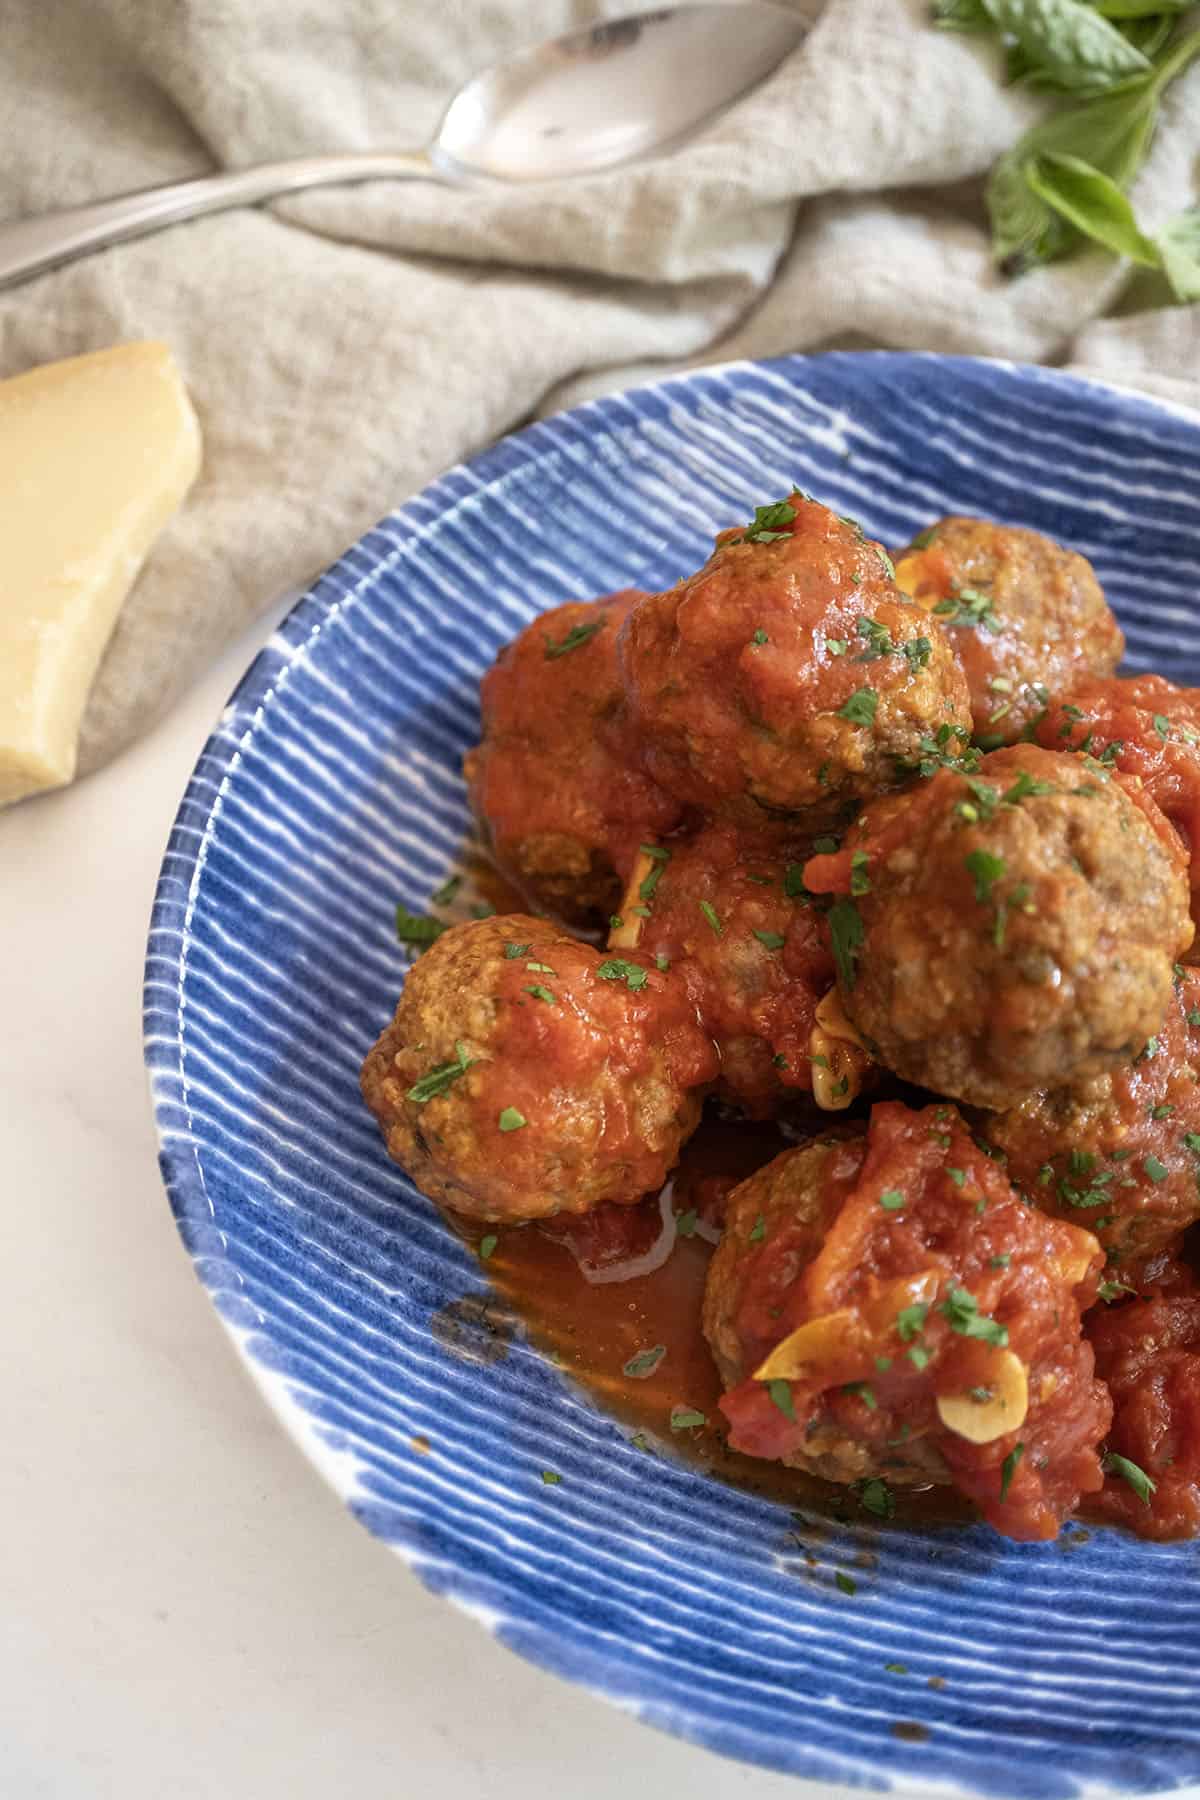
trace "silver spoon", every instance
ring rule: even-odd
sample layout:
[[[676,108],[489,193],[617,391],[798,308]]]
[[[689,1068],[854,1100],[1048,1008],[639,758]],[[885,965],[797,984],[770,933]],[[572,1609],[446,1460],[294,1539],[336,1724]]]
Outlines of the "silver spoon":
[[[0,225],[0,288],[103,248],[200,215],[252,204],[308,188],[378,179],[425,179],[453,185],[472,183],[527,184],[610,169],[680,145],[758,85],[804,37],[808,24],[795,14],[761,0],[745,0],[741,5],[698,3],[644,13],[578,30],[506,59],[472,79],[451,101],[428,148],[410,153],[361,153],[302,158],[174,183],[42,217]]]

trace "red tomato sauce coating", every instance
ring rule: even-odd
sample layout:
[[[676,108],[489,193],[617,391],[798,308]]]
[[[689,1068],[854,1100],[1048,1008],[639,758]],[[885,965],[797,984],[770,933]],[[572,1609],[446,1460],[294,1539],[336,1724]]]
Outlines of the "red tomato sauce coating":
[[[1088,1333],[1095,1350],[1098,1372],[1108,1385],[1114,1407],[1107,1480],[1092,1509],[1145,1537],[1164,1540],[1192,1536],[1200,1530],[1200,1295],[1179,1295],[1098,1308],[1088,1318]],[[1131,1471],[1115,1460],[1118,1456],[1133,1466]]]

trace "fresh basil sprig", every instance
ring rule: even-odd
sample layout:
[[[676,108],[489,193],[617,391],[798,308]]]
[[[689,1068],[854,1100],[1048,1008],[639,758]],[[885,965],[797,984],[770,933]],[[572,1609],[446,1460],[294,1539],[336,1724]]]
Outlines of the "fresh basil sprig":
[[[1003,271],[1014,275],[1060,258],[1090,241],[1143,266],[1162,269],[1177,301],[1200,299],[1200,208],[1172,218],[1154,237],[1141,230],[1126,195],[1148,151],[1164,90],[1200,52],[1200,30],[1169,41],[1190,0],[933,0],[932,20],[943,29],[998,34],[1006,50],[1010,77],[1064,96],[1069,101],[1030,129],[993,167],[987,192],[995,256]]]

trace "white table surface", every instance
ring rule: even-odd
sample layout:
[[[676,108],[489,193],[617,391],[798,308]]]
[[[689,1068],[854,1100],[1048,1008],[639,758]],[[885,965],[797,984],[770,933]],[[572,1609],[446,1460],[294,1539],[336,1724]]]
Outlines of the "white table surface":
[[[627,1793],[630,1777],[667,1800],[814,1800],[822,1789],[732,1764],[665,1737],[517,1659],[422,1585],[355,1522],[288,1441],[245,1375],[179,1243],[158,1174],[140,1047],[140,986],[145,932],[159,860],[190,768],[233,683],[274,620],[268,620],[206,676],[164,725],[107,770],[73,788],[0,814],[0,1519],[0,1800],[305,1800],[352,1794],[356,1800],[527,1800],[536,1795],[602,1800]]]

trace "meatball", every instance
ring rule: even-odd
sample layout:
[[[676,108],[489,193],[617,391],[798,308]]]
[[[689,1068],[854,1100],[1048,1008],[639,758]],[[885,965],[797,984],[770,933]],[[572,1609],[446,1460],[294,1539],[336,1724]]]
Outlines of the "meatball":
[[[751,527],[722,532],[706,566],[671,590],[641,599],[621,627],[619,651],[633,718],[642,742],[645,767],[678,800],[712,811],[729,810],[752,824],[765,813],[804,815],[805,823],[832,819],[867,795],[896,783],[898,767],[918,758],[921,740],[942,725],[969,725],[965,684],[942,629],[895,588],[887,555],[853,524],[795,492],[789,499],[759,510]]]
[[[727,1390],[721,1402],[734,1448],[842,1482],[870,1479],[906,1484],[953,1483],[1005,1535],[1026,1539],[1051,1538],[1082,1495],[1102,1485],[1095,1447],[1109,1424],[1109,1405],[1081,1333],[1081,1310],[1093,1301],[1103,1253],[1091,1234],[1028,1208],[997,1164],[979,1151],[956,1109],[942,1104],[916,1111],[890,1102],[874,1107],[867,1135],[786,1152],[735,1190],[705,1291],[704,1328]]]
[[[1033,531],[965,517],[948,517],[931,526],[896,557],[897,583],[943,623],[966,675],[975,732],[991,747],[1018,740],[1046,703],[1049,694],[1066,690],[1082,677],[1111,675],[1124,653],[1124,639],[1088,560]]]
[[[1097,1371],[1109,1387],[1114,1410],[1104,1490],[1094,1504],[1103,1515],[1145,1537],[1162,1540],[1193,1536],[1200,1532],[1200,1295],[1180,1295],[1095,1309],[1086,1323],[1095,1352]]]
[[[1080,751],[1141,780],[1147,792],[1181,834],[1189,850],[1193,919],[1200,921],[1200,749],[1200,689],[1181,688],[1154,674],[1129,678],[1099,679],[1078,683],[1066,698],[1053,700],[1035,723],[1036,740],[1048,748]]]
[[[609,943],[630,945],[678,975],[721,1053],[721,1091],[753,1116],[767,1116],[781,1101],[812,1090],[811,1038],[818,1001],[833,986],[833,968],[815,913],[805,902],[800,876],[812,841],[788,845],[771,836],[749,835],[724,822],[715,822],[691,838],[645,847]]]
[[[1120,1068],[1159,1030],[1170,997],[1174,964],[1192,939],[1183,851],[1178,836],[1137,784],[1079,757],[1023,743],[985,756],[974,776],[947,767],[905,796],[868,805],[839,854],[806,864],[805,883],[813,891],[841,893],[828,915],[844,1009],[877,1059],[908,1081],[994,1111],[1017,1105],[1035,1090]]]
[[[613,912],[639,838],[671,830],[681,810],[638,766],[617,667],[617,630],[639,596],[631,592],[596,601],[569,603],[539,617],[501,652],[481,684],[482,741],[464,761],[471,803],[498,867],[532,905],[580,926],[601,924]]]
[[[1200,972],[1180,970],[1160,1029],[1137,1057],[1112,1071],[1031,1097],[1013,1110],[985,1118],[981,1127],[989,1142],[1006,1155],[1009,1177],[1042,1209],[1088,1227],[1106,1249],[1110,1270],[1121,1282],[1139,1285],[1148,1262],[1154,1263],[1200,1214]]]
[[[362,1070],[363,1096],[381,1126],[389,1153],[427,1196],[464,1214],[491,1221],[513,1221],[587,1210],[604,1201],[630,1203],[661,1186],[700,1117],[703,1087],[717,1075],[717,1057],[678,978],[628,959],[611,959],[538,919],[517,915],[464,923],[443,934],[410,971],[395,1016],[367,1057]]]

